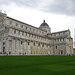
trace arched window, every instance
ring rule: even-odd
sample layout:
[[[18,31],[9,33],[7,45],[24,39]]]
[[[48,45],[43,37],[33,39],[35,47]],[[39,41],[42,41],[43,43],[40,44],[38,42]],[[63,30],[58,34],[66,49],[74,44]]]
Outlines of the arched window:
[[[29,41],[28,44],[29,46]]]
[[[56,48],[57,50],[57,45]]]
[[[21,41],[21,46],[23,43],[23,41]]]

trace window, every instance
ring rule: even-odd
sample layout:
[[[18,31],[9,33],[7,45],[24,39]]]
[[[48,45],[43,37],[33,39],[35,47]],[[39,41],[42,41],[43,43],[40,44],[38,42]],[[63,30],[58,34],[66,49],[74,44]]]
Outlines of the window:
[[[14,34],[16,34],[16,30],[14,30]]]
[[[4,28],[7,29],[7,27]]]
[[[26,28],[27,30],[27,27]]]
[[[57,50],[57,45],[56,48]]]
[[[29,41],[28,44],[29,46]]]
[[[63,54],[63,51],[61,51],[61,54]]]
[[[16,26],[18,26],[18,23],[16,23]]]
[[[40,46],[40,43],[37,45]]]
[[[10,21],[10,24],[12,24],[12,21]]]
[[[31,31],[31,28],[30,29]]]
[[[21,46],[23,43],[23,41],[21,41]]]
[[[5,45],[5,42],[3,42],[3,45]]]
[[[12,52],[9,52],[9,56],[11,53]]]
[[[60,40],[61,42],[61,39]]]
[[[35,47],[35,42],[34,45]]]
[[[56,43],[56,38],[55,41]]]
[[[5,53],[5,47],[3,47],[3,53]]]
[[[23,28],[23,25],[21,25],[21,28]]]
[[[27,37],[27,32],[26,35]]]

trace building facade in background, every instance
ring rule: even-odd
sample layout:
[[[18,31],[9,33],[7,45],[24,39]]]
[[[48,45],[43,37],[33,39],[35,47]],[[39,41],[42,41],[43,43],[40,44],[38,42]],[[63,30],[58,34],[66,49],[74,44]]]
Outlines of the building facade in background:
[[[0,54],[6,54],[10,55],[9,54],[15,55],[18,54],[16,55],[24,54],[22,55],[27,54],[47,54],[54,55],[52,54],[60,55],[73,54],[73,39],[71,37],[70,30],[61,31],[59,32],[51,33],[51,28],[49,26],[45,21],[44,19],[43,23],[42,23],[39,28],[35,27],[30,25],[17,20],[9,17],[8,18],[7,14],[0,12]]]

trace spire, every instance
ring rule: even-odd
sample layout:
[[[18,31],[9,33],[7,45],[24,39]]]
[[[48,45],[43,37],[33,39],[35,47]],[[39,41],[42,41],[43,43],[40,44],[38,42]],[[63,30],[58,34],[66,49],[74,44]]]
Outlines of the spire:
[[[43,23],[45,23],[45,20],[43,20]]]

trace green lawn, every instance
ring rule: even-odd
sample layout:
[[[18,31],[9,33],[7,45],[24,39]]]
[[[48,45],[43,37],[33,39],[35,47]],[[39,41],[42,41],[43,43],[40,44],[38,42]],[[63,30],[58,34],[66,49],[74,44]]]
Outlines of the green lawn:
[[[75,56],[0,56],[0,75],[75,75]]]

